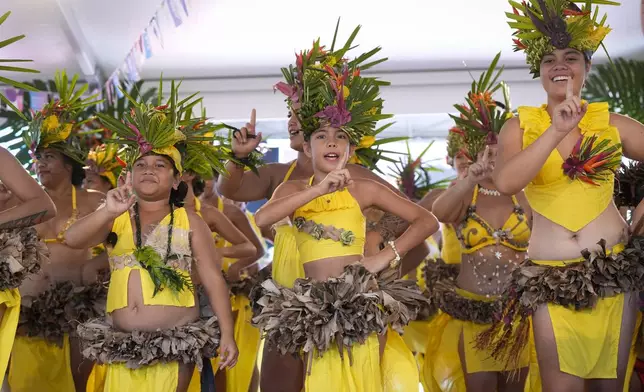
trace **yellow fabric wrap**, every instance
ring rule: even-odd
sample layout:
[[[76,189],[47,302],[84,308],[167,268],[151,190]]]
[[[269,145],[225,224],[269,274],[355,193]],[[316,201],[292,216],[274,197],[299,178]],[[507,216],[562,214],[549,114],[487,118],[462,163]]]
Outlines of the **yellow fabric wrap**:
[[[139,271],[141,278],[141,286],[145,305],[163,305],[185,307],[195,306],[195,297],[192,291],[186,290],[176,293],[170,290],[163,290],[154,295],[154,284],[148,272],[136,262],[135,264],[123,266],[119,264],[124,257],[131,256],[135,249],[132,226],[129,211],[116,218],[111,230],[118,235],[118,241],[112,250],[108,250],[110,259],[111,275],[107,298],[107,313],[127,307],[128,303],[128,296],[127,289],[131,271]],[[174,218],[172,242],[173,251],[180,247],[186,251],[190,248],[189,239],[189,234],[190,227],[187,212],[182,208],[174,210]],[[150,240],[156,233],[160,237],[167,236],[167,228],[170,218],[168,214],[148,237]],[[188,271],[178,270],[189,279],[190,275]],[[160,227],[165,229],[159,231]]]
[[[411,350],[408,348],[400,334],[390,328],[388,328],[386,341],[381,363],[381,371],[383,390],[385,392],[398,392],[417,391],[419,384],[419,374],[417,362]]]
[[[599,181],[599,186],[586,183],[580,180],[572,180],[563,172],[562,165],[566,157],[562,157],[558,150],[554,149],[549,156],[537,175],[525,189],[525,194],[532,209],[549,220],[576,233],[600,215],[613,199],[614,177],[613,172],[606,172],[605,178]],[[613,145],[621,142],[619,132],[614,126],[610,125],[610,116],[607,103],[589,103],[587,112],[580,122],[578,127],[585,136],[598,135],[597,143],[603,140],[610,140]],[[523,145],[524,149],[535,141],[550,127],[551,121],[545,105],[538,107],[522,107],[518,108],[520,125],[523,130]]]
[[[40,338],[32,338],[17,336],[14,343],[8,377],[8,382],[12,392],[32,392],[36,391],[59,392],[74,392],[75,388],[70,361],[70,347],[69,338],[66,334],[63,340],[63,347],[50,343]]]
[[[0,305],[5,307],[4,315],[0,321],[0,389],[3,383],[6,371],[14,342],[15,335],[20,313],[20,306],[21,298],[18,289],[0,290]]]
[[[506,370],[504,365],[490,357],[490,353],[478,351],[474,347],[474,340],[478,334],[487,329],[489,325],[458,320],[443,312],[439,313],[431,322],[427,332],[429,337],[425,352],[424,365],[421,371],[421,379],[425,392],[466,392],[465,377],[459,354],[459,343],[462,335],[465,356],[464,360],[468,373],[485,372],[500,372]],[[541,390],[536,354],[533,337],[531,335],[529,343],[522,354],[520,368],[529,367],[529,374],[523,391],[536,392]],[[464,297],[480,301],[489,301],[493,299],[457,288],[458,294]]]
[[[457,237],[456,232],[453,226],[448,224],[441,224],[442,238],[442,242],[441,257],[445,262],[447,264],[460,264],[461,260],[462,252],[461,245]]]
[[[343,354],[344,360],[340,357],[340,353],[335,345],[325,352],[322,357],[318,357],[318,352],[313,353],[314,357],[312,361],[311,374],[305,377],[305,392],[327,392],[331,391],[354,392],[383,392],[379,352],[379,341],[376,334],[371,334],[363,344],[355,344],[351,350],[353,362],[351,366],[346,348]]]
[[[326,258],[353,255],[363,255],[366,231],[366,226],[365,218],[358,203],[349,191],[345,189],[318,197],[297,209],[293,215],[294,219],[301,218],[313,221],[317,224],[353,232],[355,237],[351,244],[346,245],[339,241],[324,238],[316,239],[308,233],[295,230],[295,234],[299,255],[299,259],[302,264]]]
[[[128,369],[124,363],[112,364],[108,365],[107,368],[104,392],[175,392],[178,384],[178,376],[179,366],[177,362],[170,363],[159,363],[154,365],[142,367],[138,369]]]
[[[620,340],[624,301],[624,293],[611,297],[600,298],[592,309],[575,310],[567,307],[549,303],[547,305],[557,348],[560,371],[585,379],[608,379],[617,377],[618,349],[618,344]],[[536,264],[554,267],[561,267],[575,263],[582,262],[583,258],[555,261],[547,260],[531,260]],[[634,364],[636,356],[635,347],[635,342],[641,319],[641,313],[638,313],[637,325],[632,341],[632,346],[629,356],[629,363]],[[611,248],[607,254],[618,254],[624,250],[624,244],[617,244]],[[629,366],[627,374],[632,374],[633,366]],[[628,381],[624,388],[628,389]]]
[[[295,232],[298,230],[293,226],[285,224],[280,226],[275,226],[274,253],[272,265],[272,275],[274,280],[281,285],[285,287],[292,287],[296,279],[305,277],[303,266],[299,260],[299,256]]]

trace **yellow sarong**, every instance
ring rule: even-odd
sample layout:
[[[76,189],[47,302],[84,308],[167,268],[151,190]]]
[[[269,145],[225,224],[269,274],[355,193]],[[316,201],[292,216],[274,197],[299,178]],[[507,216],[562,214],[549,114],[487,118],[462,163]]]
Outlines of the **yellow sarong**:
[[[0,291],[0,305],[4,305],[6,308],[1,321],[0,319],[0,389],[4,381],[4,378],[8,364],[13,345],[20,313],[20,305],[21,299],[20,294],[17,288],[13,289]]]
[[[74,392],[75,388],[70,361],[70,348],[69,337],[65,335],[62,347],[48,342],[41,338],[34,338],[17,336],[14,343],[8,377],[8,382],[12,392]]]

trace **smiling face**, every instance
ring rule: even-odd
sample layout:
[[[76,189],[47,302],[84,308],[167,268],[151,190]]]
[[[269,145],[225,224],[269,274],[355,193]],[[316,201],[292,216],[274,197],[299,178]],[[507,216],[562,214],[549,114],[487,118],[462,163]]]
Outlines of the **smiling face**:
[[[299,104],[293,104],[293,108],[290,109],[289,114],[288,127],[288,131],[290,143],[290,147],[295,150],[299,152],[303,151],[304,138],[298,118],[295,111],[299,106]]]
[[[585,82],[586,76],[590,70],[590,63],[586,61],[585,56],[580,51],[570,48],[565,49],[557,49],[551,53],[547,54],[542,58],[540,66],[540,77],[542,85],[550,98],[559,101],[565,100],[567,83],[568,79],[572,78],[573,82],[573,93],[578,97]]]
[[[353,153],[356,147],[350,144],[349,136],[343,131],[328,126],[324,126],[312,134],[309,141],[304,143],[304,151],[308,157],[312,159],[314,169],[326,173],[336,170],[342,158],[346,162]]]
[[[168,199],[171,190],[177,186],[179,182],[179,176],[174,167],[170,159],[164,156],[151,154],[139,158],[134,164],[132,170],[132,184],[137,196],[144,200],[156,201],[157,200]]]

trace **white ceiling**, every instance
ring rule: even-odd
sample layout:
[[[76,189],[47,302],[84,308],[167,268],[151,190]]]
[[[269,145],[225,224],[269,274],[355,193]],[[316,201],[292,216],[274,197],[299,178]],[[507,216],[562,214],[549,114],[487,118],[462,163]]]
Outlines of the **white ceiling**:
[[[180,28],[173,28],[165,10],[160,14],[165,48],[143,65],[141,77],[155,79],[163,72],[167,78],[201,78],[244,77],[277,75],[280,67],[292,62],[294,51],[309,46],[313,38],[321,35],[323,42],[330,44],[337,17],[342,16],[340,36],[344,40],[356,24],[362,24],[363,28],[357,41],[364,51],[378,45],[383,47],[382,54],[391,59],[378,70],[397,72],[462,69],[464,60],[470,68],[484,68],[497,51],[502,50],[504,63],[511,67],[525,67],[523,54],[512,52],[510,36],[504,13],[509,7],[506,0],[452,0],[448,1],[422,0],[348,0],[334,3],[300,0],[189,0],[191,14]],[[160,4],[160,0],[4,0],[0,12],[11,9],[12,15],[0,29],[0,38],[25,32],[27,38],[1,51],[1,57],[31,58],[35,60],[34,68],[41,69],[44,77],[52,75],[55,69],[65,68],[70,72],[81,72],[78,59],[84,56],[95,62],[106,77],[122,63],[125,56]],[[644,57],[644,40],[641,23],[641,2],[637,0],[622,0],[622,7],[605,7],[609,12],[609,24],[615,29],[605,42],[612,56]],[[603,53],[597,53],[597,59],[604,59]]]

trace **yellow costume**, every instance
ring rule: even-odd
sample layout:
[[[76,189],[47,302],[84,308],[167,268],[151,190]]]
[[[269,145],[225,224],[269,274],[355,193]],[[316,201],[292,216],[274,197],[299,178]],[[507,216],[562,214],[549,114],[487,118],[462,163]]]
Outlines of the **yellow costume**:
[[[616,378],[618,342],[619,342],[624,299],[624,293],[613,296],[600,298],[592,309],[575,310],[571,308],[548,303],[548,309],[553,328],[561,371],[583,378],[591,379]],[[577,180],[572,180],[562,172],[562,166],[564,159],[555,148],[537,175],[524,191],[533,210],[553,222],[573,232],[577,232],[599,216],[611,203],[613,197],[614,173],[607,170],[605,178],[596,185]],[[598,141],[609,140],[611,145],[617,145],[621,142],[618,130],[610,124],[610,116],[607,103],[590,103],[586,114],[579,124],[579,128],[585,137],[597,135]],[[523,148],[529,147],[550,125],[551,121],[545,105],[541,107],[519,107],[520,126],[523,130]],[[583,257],[572,260],[550,261],[531,260],[536,264],[555,268],[585,261]],[[628,381],[632,372],[635,358],[634,350],[630,351]],[[620,253],[625,247],[619,243],[610,251],[615,254]]]
[[[17,336],[13,346],[12,357],[8,375],[8,382],[12,391],[16,392],[37,390],[50,391],[74,391],[74,385],[70,354],[69,334],[65,334],[60,344],[48,341],[40,337]],[[79,214],[77,206],[77,192],[76,187],[72,185],[72,211],[71,215],[55,238],[42,239],[44,243],[64,243],[64,233],[78,218]]]
[[[474,344],[476,336],[481,332],[489,328],[489,324],[484,324],[480,321],[460,320],[448,315],[449,309],[441,309],[440,313],[430,326],[428,333],[430,337],[427,347],[423,380],[428,391],[465,391],[464,375],[459,356],[459,341],[462,335],[465,356],[464,360],[468,373],[485,372],[499,372],[508,370],[504,364],[491,358],[489,353],[476,350]],[[460,241],[463,254],[468,255],[476,252],[482,248],[498,244],[522,252],[526,252],[530,233],[528,223],[516,198],[512,196],[515,209],[500,230],[495,230],[476,213],[476,203],[478,196],[478,185],[474,190],[468,215],[457,228],[456,235]],[[491,303],[497,298],[473,293],[456,287],[455,292],[460,297],[480,303]],[[518,369],[530,365],[529,351],[527,347],[522,355],[522,359]],[[506,232],[506,236],[499,236],[499,232]]]
[[[274,226],[275,233],[274,244],[274,255],[272,265],[272,275],[276,282],[285,287],[291,287],[296,279],[305,277],[302,264],[299,258],[298,249],[295,238],[296,228],[289,223],[282,222]],[[287,182],[296,166],[297,161],[294,160],[282,181]]]
[[[233,391],[248,391],[256,364],[260,341],[260,330],[251,325],[252,314],[248,297],[240,295],[236,295],[231,298],[231,306],[233,311],[237,313],[234,328],[234,337],[238,346],[239,354],[237,364],[231,369],[226,370],[226,390],[230,392]],[[223,269],[226,273],[231,265],[238,261],[235,259],[223,258]],[[261,238],[261,232],[255,224],[252,214],[245,212],[257,235]],[[232,245],[221,238],[215,243],[218,248],[231,246]],[[219,358],[211,359],[213,371],[218,372]],[[218,198],[218,210],[223,213],[224,208],[224,204],[221,198]]]
[[[117,218],[114,223],[112,229],[118,236],[118,241],[112,250],[108,250],[110,258],[111,276],[108,294],[107,309],[108,313],[127,307],[128,303],[128,283],[131,271],[139,271],[141,278],[141,287],[145,305],[161,305],[183,307],[195,307],[195,296],[189,289],[176,293],[169,290],[162,290],[153,297],[154,285],[149,274],[133,257],[135,247],[131,223],[130,214],[126,212]],[[106,370],[104,391],[114,392],[127,390],[145,392],[176,391],[179,367],[177,362],[170,363],[160,363],[135,369],[128,369],[123,363],[107,364]],[[172,241],[172,252],[182,256],[191,254],[189,239],[189,232],[190,228],[187,214],[184,208],[174,209],[174,219]],[[147,238],[147,244],[165,243],[167,239],[167,229],[170,219],[169,214],[159,224]],[[188,264],[177,263],[176,267],[188,280],[190,267]]]
[[[441,257],[445,262],[447,264],[461,264],[461,245],[457,237],[456,232],[453,226],[449,224],[441,224],[442,240]]]
[[[4,314],[0,322],[0,387],[3,382],[13,345],[20,312],[20,294],[17,288],[14,289],[0,290],[0,306],[5,308]]]
[[[418,388],[418,377],[413,356],[399,335],[393,331],[389,330],[381,367],[379,355],[379,344],[377,335],[371,335],[363,345],[354,345],[351,350],[353,364],[348,363],[346,350],[342,361],[338,349],[334,346],[319,357],[314,352],[310,373],[305,380],[306,391],[326,391],[330,390],[345,391],[407,391],[414,387]],[[294,212],[294,220],[297,231],[295,235],[301,262],[306,263],[332,257],[363,254],[365,235],[365,219],[357,202],[347,189],[314,199]],[[318,239],[308,232],[306,222],[311,222],[328,227],[333,226],[344,234],[353,233],[353,240],[339,241],[322,237]]]

